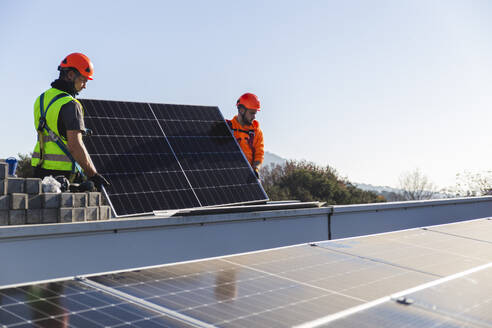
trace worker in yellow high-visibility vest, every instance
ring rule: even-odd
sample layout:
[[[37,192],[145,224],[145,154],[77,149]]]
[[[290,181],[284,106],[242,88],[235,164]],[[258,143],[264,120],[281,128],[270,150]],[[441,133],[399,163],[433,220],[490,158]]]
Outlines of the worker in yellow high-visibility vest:
[[[88,57],[80,53],[72,53],[64,58],[58,68],[60,72],[59,78],[51,84],[51,88],[37,98],[34,107],[34,125],[38,132],[38,139],[33,154],[31,164],[34,168],[35,177],[42,178],[49,175],[55,176],[62,175],[73,181],[77,168],[95,184],[98,189],[102,186],[106,186],[110,184],[102,175],[98,174],[85,147],[82,137],[86,130],[83,117],[84,113],[81,103],[74,97],[85,88],[88,80],[92,80],[94,70],[93,65]]]

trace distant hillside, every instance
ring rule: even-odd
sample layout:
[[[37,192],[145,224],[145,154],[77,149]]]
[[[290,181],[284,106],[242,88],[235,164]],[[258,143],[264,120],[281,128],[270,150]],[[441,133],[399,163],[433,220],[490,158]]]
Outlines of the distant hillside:
[[[375,186],[370,184],[358,183],[353,183],[355,186],[363,190],[369,191],[373,191],[379,193],[386,192],[390,192],[401,193],[402,191],[403,190],[387,186]]]
[[[371,191],[375,192],[380,195],[384,196],[388,201],[400,201],[404,200],[401,195],[402,195],[404,190],[387,186],[376,186],[368,184],[360,183],[353,183],[358,188],[367,191]],[[441,192],[436,192],[431,199],[437,199],[448,198],[452,197],[452,195]]]
[[[264,157],[263,167],[264,166],[268,166],[272,163],[281,165],[285,163],[287,160],[273,153],[266,151]]]
[[[383,196],[387,201],[400,201],[404,200],[401,195],[403,191],[400,189],[395,188],[387,186],[375,186],[370,184],[358,183],[354,183],[355,186],[360,189],[367,191],[371,191]]]

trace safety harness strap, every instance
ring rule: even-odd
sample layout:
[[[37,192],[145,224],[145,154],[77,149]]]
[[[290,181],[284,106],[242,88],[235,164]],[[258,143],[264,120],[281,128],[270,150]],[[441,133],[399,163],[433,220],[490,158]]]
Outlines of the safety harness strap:
[[[37,166],[40,168],[46,157],[44,143],[46,139],[43,133],[43,129],[47,133],[51,141],[55,142],[72,163],[72,175],[75,175],[76,170],[83,176],[83,172],[79,164],[75,160],[59,136],[52,130],[48,126],[46,120],[46,115],[49,109],[53,103],[62,98],[70,96],[70,95],[66,93],[62,93],[55,96],[50,102],[44,111],[44,98],[45,92],[40,97],[40,117],[38,127],[38,140],[40,144],[40,160]]]
[[[255,154],[254,139],[255,135],[255,131],[253,130],[247,130],[237,129],[233,128],[231,120],[226,120],[227,123],[232,131],[236,131],[248,134],[249,136],[249,138],[247,140],[248,145],[250,148],[252,152],[252,157],[254,161]]]

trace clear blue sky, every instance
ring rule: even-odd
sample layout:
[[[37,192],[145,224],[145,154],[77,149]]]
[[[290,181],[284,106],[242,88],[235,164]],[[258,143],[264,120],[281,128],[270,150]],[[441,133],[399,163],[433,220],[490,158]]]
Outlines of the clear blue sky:
[[[330,164],[351,181],[396,186],[401,173],[417,167],[441,188],[454,184],[456,172],[492,169],[492,22],[492,2],[463,0],[333,1],[88,1],[81,2],[0,0],[0,81],[1,107],[0,158],[32,151],[35,139],[32,111],[34,101],[57,76],[56,66],[67,53],[83,52],[91,58],[95,67],[95,78],[79,96],[84,98],[188,104],[217,105],[227,118],[236,113],[235,102],[243,92],[257,93],[263,108],[258,116],[265,138],[266,150],[290,159],[305,159],[323,165]]]

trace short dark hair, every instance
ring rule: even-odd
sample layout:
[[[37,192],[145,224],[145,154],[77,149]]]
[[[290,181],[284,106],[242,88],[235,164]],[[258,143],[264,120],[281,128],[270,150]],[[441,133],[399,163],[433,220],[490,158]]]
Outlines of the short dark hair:
[[[75,72],[77,76],[81,74],[80,73],[77,69],[72,67],[67,67],[69,68],[59,68],[60,73],[59,76],[60,79],[64,79],[69,75],[67,74],[71,71]]]

